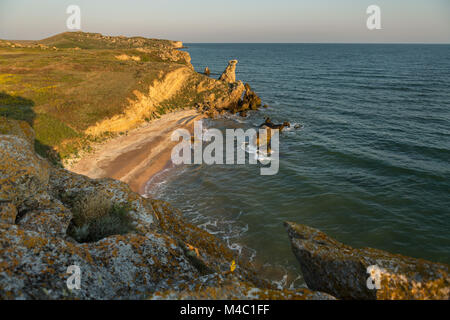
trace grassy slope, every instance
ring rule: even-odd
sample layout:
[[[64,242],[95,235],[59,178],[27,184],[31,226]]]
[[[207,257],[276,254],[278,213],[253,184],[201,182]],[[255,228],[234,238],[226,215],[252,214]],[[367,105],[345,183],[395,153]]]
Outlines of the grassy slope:
[[[14,42],[15,47],[5,41],[0,41],[0,116],[28,121],[36,131],[36,149],[41,155],[50,156],[54,160],[60,157],[64,158],[76,154],[78,150],[88,145],[90,141],[103,138],[85,135],[84,130],[102,120],[121,113],[127,105],[127,98],[132,98],[134,89],[146,93],[149,85],[169,72],[183,66],[191,64],[184,60],[174,61],[163,57],[161,53],[174,51],[174,43],[170,41],[140,38],[106,37],[96,34],[77,33],[60,34],[41,41]],[[201,98],[193,89],[195,84],[204,81],[204,77],[193,72],[191,82],[176,99],[161,104],[158,113],[162,114],[170,110],[186,106]],[[129,60],[125,61],[118,60],[115,56],[124,54],[139,57],[140,61]],[[145,52],[136,48],[146,48]],[[29,47],[16,47],[21,44]]]

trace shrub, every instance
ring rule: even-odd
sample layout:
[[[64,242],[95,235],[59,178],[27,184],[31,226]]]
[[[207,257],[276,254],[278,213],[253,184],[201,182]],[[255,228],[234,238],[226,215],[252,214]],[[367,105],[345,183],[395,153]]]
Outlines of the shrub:
[[[80,198],[75,202],[72,210],[74,215],[71,225],[68,232],[70,236],[74,238],[78,242],[82,243],[89,242],[95,242],[112,235],[125,234],[134,230],[132,221],[129,215],[130,207],[128,205],[112,203],[104,192],[94,194],[86,195]]]

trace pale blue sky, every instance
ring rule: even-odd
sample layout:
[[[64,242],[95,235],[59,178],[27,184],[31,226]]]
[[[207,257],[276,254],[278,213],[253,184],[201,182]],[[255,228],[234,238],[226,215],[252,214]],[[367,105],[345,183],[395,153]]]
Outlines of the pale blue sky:
[[[66,7],[71,4],[79,4],[82,14],[82,31],[103,33],[109,35],[143,36],[179,40],[187,42],[386,42],[450,43],[450,0],[258,0],[230,0],[224,1],[208,0],[33,0],[0,0],[0,39],[38,39],[66,31]],[[366,9],[371,3],[381,7],[382,30],[369,31],[366,27],[367,14]]]

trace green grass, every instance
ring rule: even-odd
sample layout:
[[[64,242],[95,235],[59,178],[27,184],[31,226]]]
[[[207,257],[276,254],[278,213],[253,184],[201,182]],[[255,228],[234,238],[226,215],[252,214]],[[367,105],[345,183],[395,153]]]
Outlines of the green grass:
[[[10,95],[5,92],[0,92],[0,116],[3,116],[7,118],[18,120],[24,120],[31,123],[34,117],[34,113],[32,109],[34,105],[34,101],[18,96]]]
[[[122,235],[134,231],[131,218],[129,216],[130,206],[119,204],[113,204],[107,214],[87,221],[83,224],[78,226],[73,224],[69,229],[69,235],[80,243],[95,242],[112,235]]]
[[[49,49],[0,47],[0,116],[29,122],[35,128],[37,140],[37,151],[46,156],[50,149],[55,149],[63,159],[76,153],[92,140],[83,133],[87,128],[105,119],[121,113],[127,105],[129,98],[134,98],[133,90],[145,91],[161,72],[165,73],[174,68],[174,63],[163,63],[160,58],[135,50],[136,45],[130,44],[126,38],[116,38],[116,44],[110,39],[93,34],[73,33],[64,33],[38,42],[46,45],[65,49],[55,50]],[[172,44],[167,40],[143,39],[140,46],[158,50],[167,50]],[[115,56],[121,54],[138,55],[142,58],[140,62],[116,60]],[[90,50],[74,50],[75,47],[84,48]]]
[[[74,193],[64,193],[60,194],[61,201],[71,209],[73,216],[72,220],[68,229],[68,234],[78,242],[82,243],[87,242],[95,242],[109,236],[128,233],[134,231],[133,222],[129,214],[131,208],[128,203],[116,203],[112,202],[108,194],[103,191],[94,191],[82,194]]]
[[[90,143],[99,139],[105,139],[111,136],[107,132],[100,137],[90,137],[85,134],[86,129],[110,117],[121,114],[129,104],[129,99],[135,99],[134,90],[147,94],[150,85],[156,80],[187,63],[182,61],[162,61],[167,53],[174,53],[172,41],[142,38],[104,37],[98,34],[75,32],[61,34],[39,41],[20,41],[25,45],[43,44],[50,47],[44,50],[37,48],[12,48],[7,46],[0,39],[0,116],[29,122],[36,132],[36,149],[41,155],[49,157],[54,161],[71,157],[89,148]],[[193,72],[192,82],[177,96],[161,104],[159,109],[160,115],[178,108],[193,107],[196,101],[203,100],[204,94],[196,94],[195,83],[203,79]],[[120,61],[115,57],[123,54],[140,57],[141,61]],[[60,48],[55,51],[52,47]],[[145,52],[137,49],[144,48]]]

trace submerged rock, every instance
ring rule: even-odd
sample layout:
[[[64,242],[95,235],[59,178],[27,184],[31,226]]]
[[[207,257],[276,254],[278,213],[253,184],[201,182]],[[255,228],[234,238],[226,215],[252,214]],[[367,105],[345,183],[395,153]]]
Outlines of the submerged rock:
[[[341,243],[333,239],[316,229],[286,221],[285,225],[291,242],[293,251],[300,264],[304,279],[310,289],[326,292],[338,298],[347,299],[450,299],[450,287],[449,266],[442,264],[386,252],[381,250],[369,248],[356,249]]]

